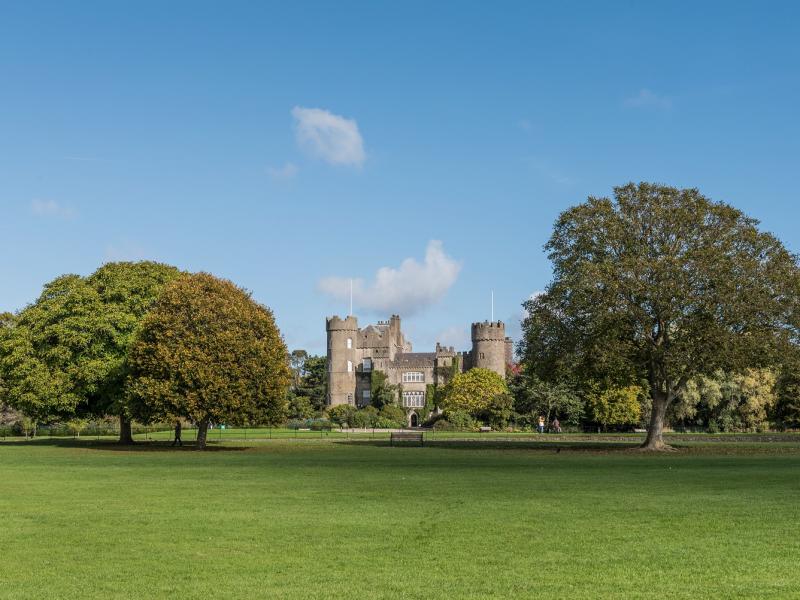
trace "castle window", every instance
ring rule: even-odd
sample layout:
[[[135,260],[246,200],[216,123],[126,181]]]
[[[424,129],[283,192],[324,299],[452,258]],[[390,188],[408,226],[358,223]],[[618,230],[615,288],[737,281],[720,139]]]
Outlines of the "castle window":
[[[365,358],[363,361],[363,371],[366,372],[371,372],[372,368],[372,362],[371,358]]]
[[[484,359],[485,357],[484,353],[482,351],[480,354],[479,352],[480,358],[480,359]]]
[[[352,349],[352,338],[347,338],[347,349]]]
[[[347,396],[347,400],[348,404],[353,404],[353,395],[352,393],[348,393]]]
[[[420,391],[403,391],[403,406],[407,408],[420,408],[424,407],[425,401],[425,393]]]
[[[352,372],[353,368],[353,362],[348,360],[347,363],[347,371],[348,373]]]
[[[402,377],[402,382],[407,383],[424,382],[424,374],[421,372],[403,372]]]
[[[363,390],[362,393],[362,400],[364,405],[366,405],[370,403],[371,399],[371,390]]]

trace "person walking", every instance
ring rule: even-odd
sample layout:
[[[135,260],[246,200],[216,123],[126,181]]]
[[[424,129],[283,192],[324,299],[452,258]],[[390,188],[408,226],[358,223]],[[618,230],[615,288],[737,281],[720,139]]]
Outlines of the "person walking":
[[[553,432],[558,433],[562,433],[562,431],[559,420],[555,417],[551,425]]]
[[[173,448],[176,444],[182,447],[182,442],[181,438],[182,426],[180,420],[176,420],[174,431],[174,440],[172,444]]]
[[[540,415],[538,421],[538,430],[539,434],[544,433],[545,425],[545,421],[544,416]]]

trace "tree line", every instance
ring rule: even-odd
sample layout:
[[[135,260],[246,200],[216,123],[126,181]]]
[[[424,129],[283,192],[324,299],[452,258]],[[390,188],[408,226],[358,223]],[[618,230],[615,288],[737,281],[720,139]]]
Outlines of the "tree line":
[[[646,449],[664,449],[663,432],[667,425],[725,430],[800,426],[800,331],[799,325],[800,269],[797,256],[750,217],[728,204],[712,201],[697,191],[644,182],[615,187],[613,197],[592,197],[560,214],[545,248],[553,267],[553,277],[544,292],[526,301],[518,366],[506,379],[481,369],[453,374],[446,385],[428,390],[425,410],[443,426],[468,427],[483,423],[505,428],[510,423],[532,425],[540,416],[577,426],[595,424],[607,427],[636,424],[647,428]],[[359,415],[355,409],[325,407],[326,359],[300,350],[288,353],[271,311],[231,282],[203,273],[186,273],[168,265],[148,261],[108,263],[89,276],[63,275],[46,284],[40,298],[16,314],[0,314],[0,400],[36,422],[114,415],[120,421],[120,442],[132,442],[131,422],[186,418],[197,424],[201,446],[210,422],[269,424],[327,416],[340,423],[404,423],[396,389],[374,372],[371,410]]]
[[[5,313],[0,320],[0,399],[36,422],[114,416],[120,420],[120,443],[132,443],[131,420],[145,423],[183,418],[198,424],[198,447],[205,447],[207,428],[213,422],[277,424],[285,418],[287,407],[286,392],[291,380],[286,348],[271,311],[253,300],[250,294],[229,281],[204,273],[187,273],[159,262],[108,262],[90,276],[64,275],[46,284],[38,299],[16,314]]]

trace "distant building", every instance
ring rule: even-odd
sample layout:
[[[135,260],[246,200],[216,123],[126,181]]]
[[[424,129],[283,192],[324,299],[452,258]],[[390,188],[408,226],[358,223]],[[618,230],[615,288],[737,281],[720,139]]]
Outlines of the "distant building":
[[[506,365],[512,362],[513,347],[512,340],[505,336],[505,327],[502,321],[473,323],[471,328],[472,350],[457,353],[453,347],[444,347],[437,343],[434,352],[413,352],[411,344],[402,333],[400,316],[394,315],[388,320],[360,329],[356,317],[331,317],[326,320],[328,371],[327,403],[332,406],[346,404],[362,407],[371,403],[371,376],[374,369],[386,373],[389,383],[401,386],[400,405],[407,410],[410,425],[416,425],[427,416],[420,412],[426,405],[426,396],[434,386],[444,384],[453,372],[463,372],[476,367],[490,369],[505,377]]]

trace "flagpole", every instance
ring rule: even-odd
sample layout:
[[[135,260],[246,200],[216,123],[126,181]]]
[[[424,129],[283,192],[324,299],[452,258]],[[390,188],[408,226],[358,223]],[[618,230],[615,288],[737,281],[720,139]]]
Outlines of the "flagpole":
[[[350,305],[349,316],[352,316],[353,310],[353,281],[351,277],[350,282]]]

